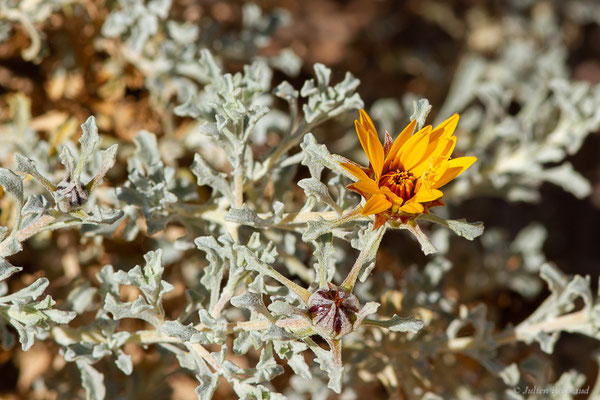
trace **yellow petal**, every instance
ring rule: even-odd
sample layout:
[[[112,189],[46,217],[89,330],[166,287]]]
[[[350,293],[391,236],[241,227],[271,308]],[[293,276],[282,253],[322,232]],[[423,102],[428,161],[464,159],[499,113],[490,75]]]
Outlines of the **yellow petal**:
[[[431,168],[432,160],[440,158],[444,160],[447,160],[451,154],[455,146],[457,137],[453,136],[448,139],[444,138],[441,139],[435,143],[430,143],[430,144],[426,152],[426,155],[421,162],[412,168],[411,171],[415,176],[420,176],[427,170]],[[432,150],[432,145],[436,146]]]
[[[389,201],[390,201],[394,204],[400,206],[405,201],[400,197],[398,196],[394,193],[387,187],[385,186],[381,186],[380,189],[381,193],[385,194]]]
[[[438,126],[432,130],[430,137],[430,144],[427,153],[432,152],[434,148],[438,147],[438,141],[442,141],[445,139],[451,139],[456,128],[459,118],[459,114],[454,114],[443,122]]]
[[[340,162],[340,165],[349,172],[353,175],[359,180],[367,180],[369,179],[366,173],[359,167],[355,165],[348,163]]]
[[[381,174],[384,158],[384,154],[383,147],[379,139],[376,131],[369,129],[364,125],[355,120],[356,131],[362,146],[370,162],[377,179],[378,179]]]
[[[439,190],[435,189],[430,189],[425,187],[421,187],[419,191],[415,194],[414,199],[417,202],[423,203],[432,201],[442,197],[443,196],[443,192]]]
[[[373,194],[381,194],[380,190],[378,186],[374,181],[370,179],[365,179],[367,180],[360,180],[354,183],[352,186],[357,189],[363,192]]]
[[[354,121],[358,138],[365,153],[369,159],[368,137],[367,139],[368,133],[368,132],[362,124],[357,120]]]
[[[388,201],[385,195],[381,194],[377,195],[373,195],[366,203],[362,211],[362,215],[368,215],[377,214],[385,211],[391,207],[392,203]]]
[[[412,201],[414,202],[408,202],[403,205],[400,209],[401,211],[414,214],[421,213],[425,210],[422,204]]]
[[[359,111],[360,117],[360,123],[369,131],[377,132],[376,131],[375,127],[370,117],[363,108]]]
[[[387,155],[384,165],[384,169],[388,170],[391,163],[396,157],[399,151],[407,140],[410,138],[414,130],[416,124],[416,120],[412,120],[397,137],[393,143],[391,148]]]
[[[383,147],[376,133],[369,135],[370,160],[377,180],[379,179],[382,173],[383,166],[384,162],[384,152]]]
[[[444,121],[439,125],[434,130],[443,129],[445,133],[450,133],[451,136],[454,132],[457,126],[459,119],[459,114],[455,113]]]
[[[450,160],[445,164],[447,164],[447,168],[443,174],[434,182],[433,187],[436,189],[443,186],[458,176],[473,164],[477,159],[476,157],[462,157]]]
[[[455,130],[459,120],[459,114],[454,114],[435,128],[433,130],[430,137],[430,143],[437,147],[438,143],[438,140],[442,141],[445,139],[449,139],[453,138],[453,134]]]
[[[457,139],[455,136],[453,136],[443,142],[443,147],[439,153],[440,154],[437,154],[438,148],[434,153],[435,156],[440,156],[445,158],[449,158],[451,155],[455,147]]]
[[[400,161],[406,172],[419,163],[425,155],[429,142],[429,136],[431,132],[431,127],[429,125],[419,131],[406,142],[397,156],[396,159]]]

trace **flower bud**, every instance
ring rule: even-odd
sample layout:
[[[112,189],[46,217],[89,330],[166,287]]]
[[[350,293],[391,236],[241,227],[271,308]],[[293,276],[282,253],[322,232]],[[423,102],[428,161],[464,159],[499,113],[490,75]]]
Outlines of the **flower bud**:
[[[75,182],[69,178],[66,178],[58,183],[55,193],[55,198],[59,211],[66,212],[80,207],[86,203],[88,199],[88,195],[87,191],[80,182]]]
[[[327,288],[321,289],[311,295],[308,301],[308,307],[309,315],[314,326],[323,336],[331,338],[337,338],[345,335],[349,333],[353,330],[353,325],[356,320],[356,314],[359,310],[360,304],[356,296],[342,288],[329,283]]]

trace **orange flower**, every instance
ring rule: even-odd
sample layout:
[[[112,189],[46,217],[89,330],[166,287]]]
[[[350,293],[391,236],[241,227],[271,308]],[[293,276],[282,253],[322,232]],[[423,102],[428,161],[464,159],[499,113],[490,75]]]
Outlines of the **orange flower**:
[[[458,114],[454,114],[434,129],[429,125],[413,134],[416,123],[415,119],[403,130],[393,142],[390,136],[386,131],[385,144],[382,146],[372,120],[364,110],[360,110],[360,122],[355,120],[356,130],[361,144],[370,162],[369,168],[365,168],[355,163],[341,162],[342,166],[359,180],[346,188],[361,194],[367,201],[362,210],[362,215],[376,215],[375,229],[390,219],[399,219],[403,222],[416,218],[420,213],[429,213],[428,208],[445,204],[441,200],[443,193],[439,189],[462,173],[476,161],[476,157],[464,157],[449,159],[456,143],[456,138],[453,134],[459,119]]]

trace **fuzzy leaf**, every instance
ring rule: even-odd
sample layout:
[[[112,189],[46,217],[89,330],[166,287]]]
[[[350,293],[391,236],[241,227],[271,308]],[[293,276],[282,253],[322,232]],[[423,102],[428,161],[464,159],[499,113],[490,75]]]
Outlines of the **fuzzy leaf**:
[[[392,318],[388,320],[377,320],[365,319],[364,324],[378,326],[386,328],[393,332],[407,332],[416,333],[421,330],[424,326],[423,321],[416,319],[412,316],[404,318],[397,316],[399,315],[394,314]]]
[[[6,192],[10,194],[18,200],[19,208],[23,203],[23,186],[22,179],[11,171],[4,168],[0,168],[0,186],[2,186]]]
[[[434,214],[430,213],[431,214],[422,214],[417,218],[421,219],[426,220],[443,225],[449,228],[454,231],[457,235],[465,238],[469,240],[473,240],[483,234],[484,226],[482,222],[478,222],[470,223],[463,219],[457,220],[446,220]]]
[[[106,389],[104,385],[104,375],[95,369],[85,360],[77,359],[76,364],[81,373],[82,385],[85,390],[86,396],[86,400],[104,400],[106,395]]]
[[[94,116],[90,116],[85,123],[81,125],[82,130],[82,134],[79,140],[81,147],[79,159],[72,176],[72,180],[76,182],[80,182],[80,176],[86,163],[87,163],[89,157],[91,157],[99,141],[98,129],[97,128],[95,118]]]
[[[200,384],[195,388],[195,392],[199,400],[211,400],[219,382],[217,375],[200,375],[196,377]]]

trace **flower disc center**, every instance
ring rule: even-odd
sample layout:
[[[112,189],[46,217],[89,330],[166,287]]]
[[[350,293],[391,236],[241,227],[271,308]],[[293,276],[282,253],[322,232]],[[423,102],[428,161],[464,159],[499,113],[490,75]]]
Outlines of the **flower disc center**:
[[[412,197],[413,198],[416,178],[412,173],[407,171],[396,170],[388,172],[381,177],[379,182],[380,186],[386,186],[395,194],[406,201]]]

